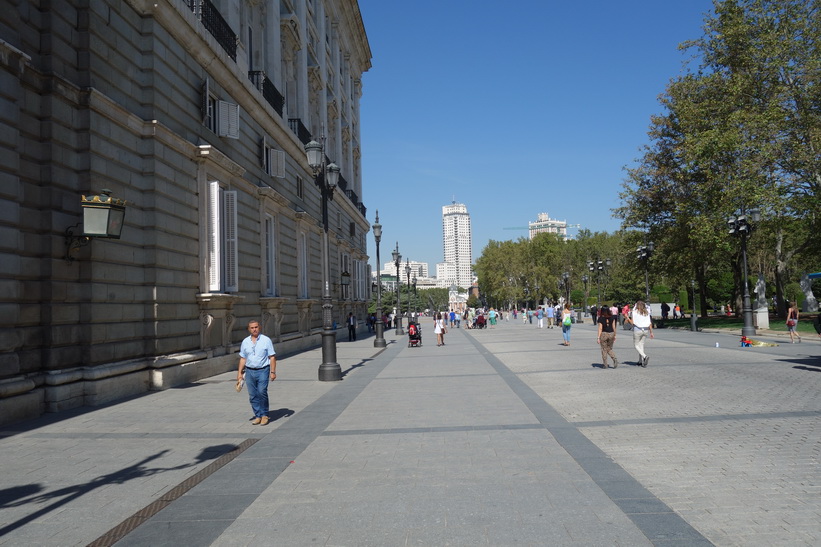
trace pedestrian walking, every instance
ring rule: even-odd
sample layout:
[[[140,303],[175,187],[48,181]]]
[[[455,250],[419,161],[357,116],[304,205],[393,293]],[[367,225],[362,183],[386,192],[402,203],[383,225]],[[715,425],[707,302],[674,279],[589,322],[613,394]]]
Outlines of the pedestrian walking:
[[[495,328],[497,321],[498,314],[494,308],[491,308],[489,312],[488,311],[488,316],[491,329]]]
[[[447,332],[446,327],[446,321],[442,318],[442,314],[438,311],[435,316],[434,327],[434,332],[437,337],[437,347],[445,345],[444,342],[444,334]]]
[[[612,360],[614,369],[617,368],[619,363],[613,350],[613,346],[616,338],[616,329],[615,327],[617,319],[612,313],[610,309],[606,307],[602,309],[602,313],[597,322],[598,326],[597,342],[600,344],[602,359],[602,369],[608,369],[608,355]]]
[[[350,311],[346,322],[348,329],[348,342],[356,341],[356,331],[357,321],[355,316]]]
[[[799,312],[796,302],[792,302],[790,307],[788,311],[788,316],[786,321],[786,325],[791,339],[791,343],[795,343],[795,338],[797,337],[799,343],[801,343],[801,338],[796,329],[798,324],[799,316]]]
[[[544,311],[542,307],[540,306],[537,310],[538,328],[543,330],[544,326]]]
[[[552,329],[554,325],[555,314],[555,310],[552,304],[547,306],[546,310],[547,324],[547,328]]]
[[[239,354],[240,358],[238,367],[237,384],[238,389],[241,389],[243,378],[247,387],[250,402],[254,415],[252,425],[267,425],[269,421],[269,400],[267,391],[269,382],[276,380],[276,357],[273,344],[270,338],[260,332],[260,325],[258,321],[252,319],[248,324],[249,336],[242,341]]]
[[[647,367],[649,363],[649,358],[646,354],[644,348],[645,341],[648,335],[651,339],[654,338],[652,327],[652,319],[648,310],[644,302],[639,299],[633,309],[631,317],[629,319],[633,327],[633,336],[634,346],[639,353],[640,359],[637,364],[643,367]]]
[[[565,305],[561,315],[563,341],[563,345],[568,346],[570,345],[570,331],[572,323],[572,314],[570,308],[570,304],[568,301]]]

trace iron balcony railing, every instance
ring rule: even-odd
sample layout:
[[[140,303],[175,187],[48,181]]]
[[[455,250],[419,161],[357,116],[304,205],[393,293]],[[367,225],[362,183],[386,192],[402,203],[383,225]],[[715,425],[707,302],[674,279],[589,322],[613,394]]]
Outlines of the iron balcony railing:
[[[312,137],[311,133],[305,126],[302,122],[300,118],[289,118],[289,125],[291,130],[298,138],[303,145],[307,144],[311,141]]]
[[[266,76],[264,71],[249,71],[249,80],[262,92],[263,96],[279,115],[282,117],[285,100],[284,96],[280,93],[273,83]]]
[[[216,7],[210,0],[188,0],[188,6],[203,25],[212,35],[233,60],[236,61],[237,53],[237,37]]]

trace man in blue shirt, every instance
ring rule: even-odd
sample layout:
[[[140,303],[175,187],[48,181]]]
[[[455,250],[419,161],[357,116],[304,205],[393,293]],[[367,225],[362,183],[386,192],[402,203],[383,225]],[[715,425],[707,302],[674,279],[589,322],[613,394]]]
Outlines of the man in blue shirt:
[[[555,310],[554,309],[552,305],[548,305],[546,309],[547,323],[547,327],[552,329],[554,325]]]
[[[260,332],[260,323],[256,320],[251,320],[248,324],[249,336],[244,339],[241,345],[237,381],[239,386],[245,373],[245,382],[248,388],[249,399],[254,413],[253,425],[267,425],[269,421],[269,400],[267,391],[269,381],[276,380],[276,358],[273,344],[270,338]]]

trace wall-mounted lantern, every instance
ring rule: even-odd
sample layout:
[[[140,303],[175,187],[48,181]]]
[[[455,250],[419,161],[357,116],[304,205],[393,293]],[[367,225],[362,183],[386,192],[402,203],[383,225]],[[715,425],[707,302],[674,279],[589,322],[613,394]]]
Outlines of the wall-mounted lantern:
[[[65,232],[66,246],[66,261],[70,263],[75,259],[74,255],[79,248],[89,243],[92,237],[119,239],[121,235],[126,207],[126,201],[122,199],[111,197],[111,190],[103,189],[99,195],[82,195],[81,204],[83,210],[82,235],[74,235],[74,230],[79,227],[80,223],[68,227]]]

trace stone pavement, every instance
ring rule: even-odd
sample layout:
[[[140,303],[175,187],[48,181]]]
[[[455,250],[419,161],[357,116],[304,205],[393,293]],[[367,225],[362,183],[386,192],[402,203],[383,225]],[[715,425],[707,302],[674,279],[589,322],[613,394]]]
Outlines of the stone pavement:
[[[818,545],[821,541],[821,341],[762,348],[739,348],[736,334],[662,330],[647,344],[650,367],[636,367],[629,332],[619,331],[615,349],[623,363],[618,369],[601,370],[592,324],[574,325],[571,347],[561,346],[561,332],[510,321],[482,331],[450,330],[444,347],[437,347],[430,326],[423,323],[423,347],[414,349],[388,331],[389,348],[378,352],[369,337],[337,346],[345,379],[336,383],[316,382],[319,349],[279,359],[278,380],[270,385],[272,424],[252,427],[247,394],[233,391],[235,372],[100,408],[87,408],[5,427],[0,433],[0,545],[154,545],[773,545]]]

